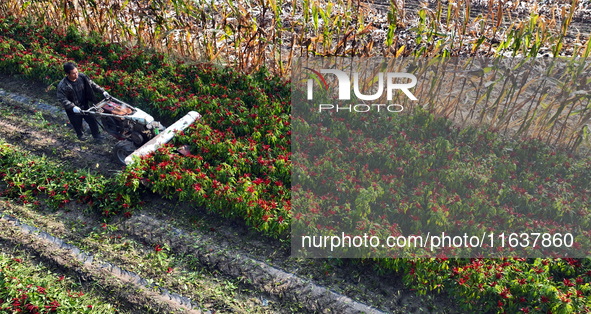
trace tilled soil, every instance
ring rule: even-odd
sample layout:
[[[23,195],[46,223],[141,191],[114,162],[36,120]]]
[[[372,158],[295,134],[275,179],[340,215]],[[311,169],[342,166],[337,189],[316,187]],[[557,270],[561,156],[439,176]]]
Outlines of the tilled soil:
[[[204,312],[248,312],[271,313],[312,312],[337,313],[387,312],[394,313],[442,312],[454,313],[455,308],[449,296],[443,295],[420,296],[404,286],[400,274],[378,275],[370,266],[356,260],[296,259],[290,257],[288,247],[280,241],[263,237],[247,228],[239,221],[232,221],[208,214],[204,209],[163,199],[156,195],[144,194],[145,206],[129,219],[121,218],[106,222],[102,218],[75,204],[59,211],[44,209],[31,210],[17,205],[3,206],[2,210],[13,218],[0,220],[0,229],[5,234],[10,230],[11,236],[0,236],[0,242],[5,246],[23,245],[37,257],[40,263],[49,264],[66,273],[71,273],[99,286],[126,311],[135,313],[187,311]],[[111,149],[117,140],[108,137],[103,143],[79,142],[67,124],[67,118],[54,99],[55,90],[48,90],[43,85],[6,76],[0,76],[0,138],[24,150],[57,161],[68,169],[88,169],[107,176],[114,176],[122,167],[112,161]],[[150,252],[158,245],[165,245],[169,254],[183,261],[163,272],[146,270],[142,256],[152,256]],[[221,282],[218,294],[204,295],[183,283],[184,278],[191,278],[199,272],[201,284],[214,286]],[[23,223],[38,226],[36,230],[27,227],[17,230],[15,226]],[[227,286],[234,284],[238,287],[227,290]],[[107,223],[110,231],[101,230]]]

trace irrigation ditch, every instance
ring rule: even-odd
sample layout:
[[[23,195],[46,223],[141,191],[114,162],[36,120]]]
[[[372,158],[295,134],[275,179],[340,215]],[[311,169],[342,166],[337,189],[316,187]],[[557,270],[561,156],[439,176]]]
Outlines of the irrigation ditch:
[[[78,204],[71,204],[59,210],[42,207],[34,209],[0,198],[2,215],[0,219],[0,247],[5,249],[21,247],[34,256],[36,261],[78,279],[83,285],[99,289],[125,312],[138,313],[163,313],[180,312],[207,313],[230,312],[279,313],[308,312],[339,313],[390,313],[455,312],[453,302],[444,294],[421,296],[403,286],[400,274],[379,274],[354,261],[290,259],[288,248],[276,240],[264,238],[239,223],[208,215],[204,209],[163,199],[156,195],[146,194],[144,207],[130,218],[122,217],[107,221]],[[110,160],[110,150],[116,140],[108,138],[104,143],[79,142],[65,123],[66,117],[53,99],[53,91],[47,91],[43,85],[0,75],[0,138],[21,149],[54,160],[73,169],[89,169],[112,177],[120,168]],[[164,249],[163,253],[155,252],[155,248]]]

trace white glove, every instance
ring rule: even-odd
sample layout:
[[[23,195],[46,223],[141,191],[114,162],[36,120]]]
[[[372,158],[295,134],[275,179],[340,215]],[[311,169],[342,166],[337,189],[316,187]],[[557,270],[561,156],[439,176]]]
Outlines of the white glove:
[[[74,106],[72,111],[75,113],[81,113],[81,109],[77,106]]]
[[[103,94],[104,98],[109,98],[110,96],[108,92],[106,91],[104,91]]]

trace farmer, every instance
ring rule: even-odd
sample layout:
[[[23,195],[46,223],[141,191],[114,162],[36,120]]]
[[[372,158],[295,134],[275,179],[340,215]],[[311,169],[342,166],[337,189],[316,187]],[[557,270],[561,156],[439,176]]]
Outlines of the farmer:
[[[110,95],[101,87],[95,83],[82,73],[79,72],[75,64],[71,62],[67,62],[62,66],[66,75],[59,83],[57,89],[57,97],[59,102],[63,105],[70,122],[74,129],[79,140],[86,141],[83,131],[83,120],[85,120],[89,126],[94,139],[100,142],[104,137],[99,132],[99,127],[97,121],[93,116],[86,114],[82,114],[81,111],[89,109],[89,102],[97,102],[94,93],[101,92],[106,99]]]

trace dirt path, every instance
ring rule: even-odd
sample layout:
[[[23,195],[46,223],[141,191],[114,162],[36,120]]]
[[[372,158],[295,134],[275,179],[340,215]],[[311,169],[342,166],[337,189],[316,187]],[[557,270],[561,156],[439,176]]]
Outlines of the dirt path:
[[[445,296],[419,296],[402,285],[399,275],[378,275],[365,265],[348,260],[299,260],[290,258],[288,249],[278,241],[265,238],[247,228],[240,221],[231,221],[210,215],[203,209],[164,200],[155,195],[148,194],[143,196],[146,205],[131,218],[105,222],[77,205],[58,211],[43,209],[34,210],[13,204],[2,211],[27,224],[37,226],[39,230],[75,247],[70,250],[83,250],[93,257],[87,269],[71,268],[68,263],[80,263],[74,253],[64,260],[63,271],[73,272],[102,286],[120,299],[126,298],[124,292],[115,288],[134,286],[138,293],[130,295],[128,300],[119,300],[130,312],[136,312],[139,303],[132,300],[152,300],[154,312],[180,310],[185,307],[198,311],[273,313],[314,312],[355,313],[380,311],[394,313],[415,313],[427,311],[455,312]],[[55,91],[46,91],[45,86],[0,75],[0,138],[22,149],[58,161],[66,167],[73,169],[87,168],[110,177],[122,168],[111,161],[111,148],[115,140],[109,139],[103,143],[79,142],[66,124],[65,114],[56,105],[53,95]],[[7,245],[15,245],[14,241],[32,241],[26,231],[23,236],[0,238]],[[45,252],[38,246],[30,246],[30,251],[43,257],[53,251]],[[111,278],[120,284],[104,285],[100,283]],[[9,230],[8,222],[1,222],[0,230]],[[153,252],[155,247],[165,248],[162,254]],[[55,258],[39,258],[44,263]]]
[[[111,150],[116,140],[106,135],[106,140],[100,144],[90,140],[83,142],[77,140],[75,133],[69,125],[64,111],[57,107],[56,101],[50,98],[56,92],[44,92],[45,88],[34,83],[27,83],[4,76],[0,76],[0,100],[0,135],[8,142],[27,151],[40,155],[45,155],[52,159],[59,160],[61,164],[73,168],[88,168],[106,175],[111,175],[120,169],[119,165],[113,162]]]

